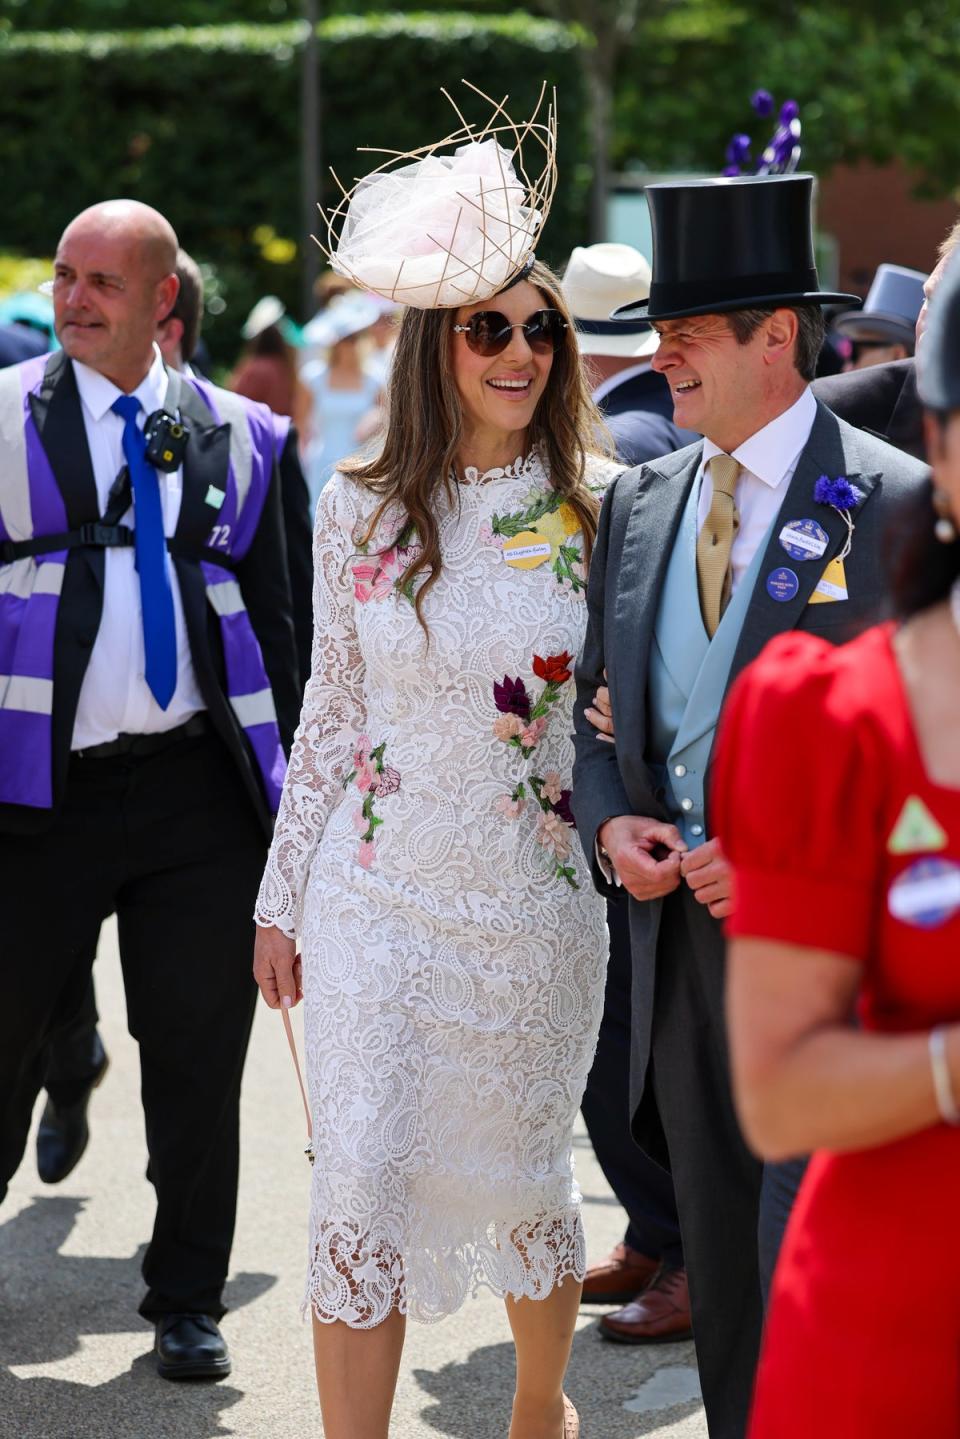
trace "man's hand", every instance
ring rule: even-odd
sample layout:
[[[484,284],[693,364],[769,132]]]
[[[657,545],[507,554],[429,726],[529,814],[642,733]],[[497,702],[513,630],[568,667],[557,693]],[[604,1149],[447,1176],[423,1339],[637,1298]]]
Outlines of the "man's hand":
[[[600,828],[596,837],[602,849],[606,851],[624,886],[636,900],[644,901],[662,897],[678,888],[681,880],[681,858],[688,850],[675,825],[640,816],[618,816],[607,820]]]
[[[585,709],[584,716],[597,732],[596,739],[608,743],[615,743],[609,690],[605,685],[599,687],[595,693],[592,706]],[[606,670],[603,676],[606,680]]]
[[[302,970],[300,958],[296,952],[296,942],[274,926],[264,927],[257,926],[256,932],[253,973],[265,1001],[270,1008],[292,1007],[302,999]]]
[[[733,877],[732,868],[723,856],[719,840],[714,838],[686,854],[681,863],[681,874],[688,884],[698,902],[706,906],[713,918],[722,919],[732,913]]]

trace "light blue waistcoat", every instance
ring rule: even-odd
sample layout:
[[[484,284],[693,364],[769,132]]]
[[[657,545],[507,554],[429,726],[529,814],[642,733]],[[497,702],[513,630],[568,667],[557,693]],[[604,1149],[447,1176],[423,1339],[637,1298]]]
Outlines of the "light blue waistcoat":
[[[752,562],[740,581],[711,642],[704,627],[700,608],[696,565],[697,515],[701,482],[693,483],[670,558],[655,624],[648,679],[648,718],[650,751],[659,782],[664,785],[667,810],[691,849],[706,841],[704,780],[727,682],[746,613],[767,546],[770,531],[759,544]]]

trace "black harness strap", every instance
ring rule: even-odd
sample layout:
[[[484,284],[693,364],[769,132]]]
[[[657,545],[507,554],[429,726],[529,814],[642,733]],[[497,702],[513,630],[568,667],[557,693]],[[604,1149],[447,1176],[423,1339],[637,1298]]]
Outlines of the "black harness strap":
[[[126,526],[99,521],[86,524],[73,531],[20,541],[5,541],[0,544],[0,563],[7,564],[21,558],[86,547],[100,548],[133,547],[135,543],[134,531]],[[203,546],[196,546],[171,536],[166,542],[169,553],[175,557],[195,561],[209,561],[229,570],[235,569],[234,561],[224,552]]]

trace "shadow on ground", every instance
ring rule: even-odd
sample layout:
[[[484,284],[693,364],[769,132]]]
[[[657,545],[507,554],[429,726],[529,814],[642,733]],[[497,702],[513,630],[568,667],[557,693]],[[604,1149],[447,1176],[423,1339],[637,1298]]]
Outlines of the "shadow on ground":
[[[566,1387],[580,1410],[585,1435],[593,1439],[638,1439],[701,1411],[699,1399],[642,1413],[629,1413],[622,1406],[659,1367],[695,1365],[692,1344],[661,1346],[655,1352],[646,1348],[611,1345],[600,1340],[595,1325],[579,1330],[575,1338]],[[435,1432],[461,1439],[478,1439],[478,1406],[493,1410],[482,1433],[506,1436],[513,1388],[514,1364],[512,1343],[507,1342],[477,1349],[464,1362],[452,1362],[435,1371],[414,1370],[417,1383],[429,1400],[421,1411],[422,1420]]]
[[[144,1287],[140,1275],[143,1247],[129,1258],[65,1255],[60,1253],[87,1201],[71,1196],[39,1197],[0,1228],[0,1360],[0,1439],[182,1439],[215,1439],[232,1431],[221,1426],[219,1415],[242,1398],[242,1391],[223,1383],[169,1384],[157,1376],[152,1356],[153,1330],[135,1311]],[[11,1370],[59,1363],[81,1352],[85,1340],[101,1335],[142,1338],[142,1350],[126,1371],[99,1384],[49,1376],[20,1377]],[[227,1286],[224,1300],[231,1310],[252,1302],[276,1283],[274,1274],[251,1273],[237,1275]]]

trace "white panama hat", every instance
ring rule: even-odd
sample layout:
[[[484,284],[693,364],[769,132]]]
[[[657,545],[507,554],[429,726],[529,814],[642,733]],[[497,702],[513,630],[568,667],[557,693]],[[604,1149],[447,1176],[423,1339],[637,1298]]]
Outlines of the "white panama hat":
[[[643,358],[655,353],[659,343],[658,335],[643,321],[613,321],[609,316],[619,306],[649,296],[652,269],[642,253],[628,244],[605,242],[584,247],[574,247],[566,267],[561,288],[574,318],[580,352],[586,355]]]

